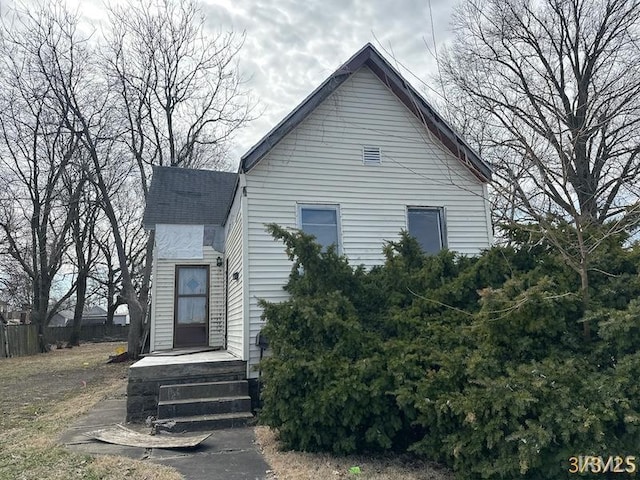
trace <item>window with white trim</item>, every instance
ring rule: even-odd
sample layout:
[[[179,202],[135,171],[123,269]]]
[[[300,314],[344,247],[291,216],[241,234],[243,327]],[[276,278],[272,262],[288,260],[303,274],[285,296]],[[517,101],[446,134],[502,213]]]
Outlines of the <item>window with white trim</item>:
[[[430,207],[407,207],[407,225],[409,234],[418,240],[424,252],[428,254],[437,254],[440,250],[446,246],[446,233],[444,221],[443,209]]]
[[[341,249],[339,222],[339,209],[338,205],[321,205],[305,204],[307,205],[298,204],[298,221],[299,227],[303,232],[313,235],[318,243],[326,249],[330,245],[335,244],[339,253]]]

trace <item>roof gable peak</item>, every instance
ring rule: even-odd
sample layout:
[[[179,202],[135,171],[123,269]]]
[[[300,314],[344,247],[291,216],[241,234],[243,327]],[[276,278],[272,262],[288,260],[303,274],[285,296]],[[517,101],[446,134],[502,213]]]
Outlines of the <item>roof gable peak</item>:
[[[439,139],[450,152],[482,182],[491,181],[491,169],[464,140],[378,51],[371,43],[367,43],[333,73],[241,158],[239,172],[248,172],[283,138],[294,129],[355,72],[364,66],[368,67],[418,119],[430,131]]]

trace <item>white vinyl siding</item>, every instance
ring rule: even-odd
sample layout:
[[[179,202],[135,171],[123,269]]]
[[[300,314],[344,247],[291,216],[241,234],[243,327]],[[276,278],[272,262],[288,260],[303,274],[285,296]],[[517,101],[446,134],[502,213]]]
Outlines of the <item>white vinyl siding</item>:
[[[355,73],[296,128],[281,141],[246,175],[247,193],[249,204],[247,223],[248,234],[249,281],[250,365],[256,365],[260,350],[254,346],[255,337],[263,324],[258,299],[281,301],[288,297],[282,288],[289,276],[291,264],[286,257],[282,243],[273,239],[265,230],[264,224],[274,222],[284,227],[297,228],[297,205],[302,204],[332,204],[340,206],[341,249],[353,265],[363,264],[368,267],[383,263],[382,247],[385,240],[396,240],[401,229],[407,229],[407,205],[437,205],[446,209],[448,247],[460,253],[474,255],[490,245],[491,234],[487,220],[487,205],[484,185],[427,131],[416,118],[370,70],[364,68]],[[380,146],[383,161],[374,167],[363,164],[363,146]]]
[[[228,351],[239,358],[243,358],[243,326],[244,316],[243,302],[244,302],[241,278],[243,265],[242,232],[242,213],[239,208],[231,220],[230,232],[226,242],[226,246],[228,266],[228,279],[227,330],[227,351]],[[233,279],[234,273],[238,274],[238,280]],[[236,199],[240,203],[240,197]]]
[[[174,307],[175,291],[175,279],[176,265],[199,265],[208,264],[210,271],[209,326],[209,345],[213,347],[222,347],[224,340],[224,280],[223,267],[217,267],[217,258],[224,255],[211,247],[203,246],[203,259],[186,260],[178,259],[159,259],[154,255],[152,295],[152,305],[153,329],[151,333],[151,351],[168,350],[173,348]]]

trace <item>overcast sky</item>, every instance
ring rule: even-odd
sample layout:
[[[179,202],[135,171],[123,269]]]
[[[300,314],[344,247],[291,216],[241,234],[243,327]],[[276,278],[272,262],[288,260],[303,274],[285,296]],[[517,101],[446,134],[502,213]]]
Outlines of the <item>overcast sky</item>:
[[[246,31],[246,41],[240,55],[240,66],[255,97],[259,99],[262,116],[237,135],[232,161],[236,166],[239,156],[243,154],[310,93],[329,75],[369,41],[386,56],[392,51],[395,59],[403,65],[395,64],[420,92],[425,89],[419,80],[428,81],[436,66],[428,49],[433,47],[433,36],[438,43],[444,42],[449,35],[449,21],[456,0],[202,0],[203,10],[211,27],[232,27],[235,31]],[[406,66],[417,78],[413,78],[401,65]],[[431,30],[432,17],[436,32]]]
[[[450,36],[450,20],[454,6],[462,0],[198,0],[201,5],[207,24],[212,31],[233,29],[237,33],[245,32],[246,40],[239,57],[240,68],[254,97],[259,100],[259,110],[263,114],[237,134],[230,160],[235,168],[241,155],[247,151],[335,70],[369,41],[422,93],[425,89],[423,82],[430,82],[436,68],[433,52],[434,39],[439,48]],[[70,7],[75,7],[93,29],[105,19],[105,4],[123,3],[128,0],[64,0]],[[0,0],[0,12],[3,5],[11,6],[17,0]]]

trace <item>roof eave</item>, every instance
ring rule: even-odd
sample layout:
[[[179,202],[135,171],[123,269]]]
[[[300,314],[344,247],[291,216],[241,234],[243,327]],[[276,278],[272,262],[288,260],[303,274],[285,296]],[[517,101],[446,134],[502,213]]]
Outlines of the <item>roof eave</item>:
[[[322,83],[310,94],[290,113],[262,138],[246,153],[241,157],[239,171],[245,173],[258,163],[276,144],[296,127],[343,83],[348,79],[350,75],[362,66],[369,59],[371,45],[367,44],[357,52],[337,70]]]
[[[484,182],[490,182],[492,177],[492,169],[480,157],[455,131],[395,69],[378,54],[369,57],[365,64],[394,94],[445,146],[449,150],[480,180]]]
[[[348,79],[350,73],[345,72],[339,73],[337,72],[330,77],[317,89],[280,122],[243,156],[240,161],[240,172],[245,173],[261,160],[275,145],[298,125],[317,107],[327,98],[343,83]]]

